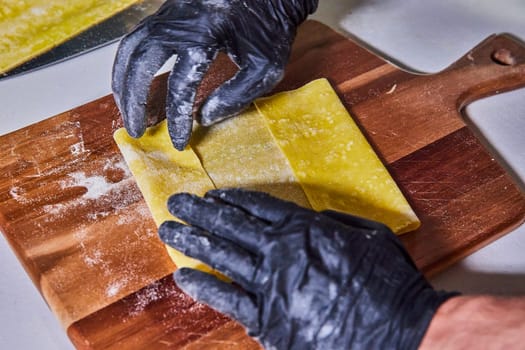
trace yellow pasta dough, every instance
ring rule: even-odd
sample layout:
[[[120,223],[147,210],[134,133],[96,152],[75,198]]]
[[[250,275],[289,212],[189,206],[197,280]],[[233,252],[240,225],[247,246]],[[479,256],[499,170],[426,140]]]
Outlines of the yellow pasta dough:
[[[236,118],[232,118],[209,128],[197,127],[192,137],[191,146],[201,161],[202,165],[217,188],[239,187],[266,192],[283,199],[292,201],[305,207],[311,207],[286,158],[276,143],[265,122],[262,115],[260,115],[254,107],[249,109]]]
[[[190,145],[182,152],[175,150],[169,138],[166,121],[148,129],[145,135],[139,139],[132,139],[123,128],[115,132],[115,139],[139,186],[157,224],[174,219],[166,209],[166,201],[172,193],[187,192],[202,195],[211,188],[238,187],[261,190],[316,210],[333,209],[383,222],[398,234],[416,229],[419,225],[419,221],[394,181],[350,116],[327,81],[321,78],[297,90],[278,94],[255,102],[257,110],[253,107],[240,115],[209,128],[196,127]],[[207,271],[211,269],[169,248],[170,254],[177,266],[195,267]]]
[[[331,209],[350,213],[384,223],[397,233],[403,233],[416,229],[420,222],[394,181],[331,87],[327,79],[318,79],[296,90],[275,95],[269,98],[256,101],[257,108],[264,117],[277,143],[283,151],[308,198],[310,204],[316,211]]]
[[[5,0],[0,2],[0,73],[5,72],[49,50],[94,25],[110,17],[114,14],[139,1],[137,0],[85,0],[81,1],[63,0]]]
[[[115,131],[114,138],[118,145],[121,152],[134,176],[154,219],[158,227],[162,222],[175,219],[169,212],[167,208],[167,200],[173,193],[186,192],[202,196],[209,190],[215,187],[202,167],[200,161],[191,148],[187,147],[184,151],[180,152],[173,147],[168,134],[167,125],[165,121],[155,126],[148,128],[142,138],[136,139],[129,136],[124,128]],[[177,266],[181,266],[196,268],[206,271],[211,271],[206,265],[194,259],[190,258],[167,246],[171,258]]]

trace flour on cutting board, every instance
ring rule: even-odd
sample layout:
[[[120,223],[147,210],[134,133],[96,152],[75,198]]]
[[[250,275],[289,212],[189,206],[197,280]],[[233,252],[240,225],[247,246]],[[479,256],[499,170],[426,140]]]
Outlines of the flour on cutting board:
[[[70,151],[73,156],[77,156],[85,152],[87,152],[86,151],[83,140],[81,140],[81,141],[77,143],[70,146]]]
[[[132,298],[126,300],[127,306],[127,313],[130,318],[141,314],[150,305],[163,299],[168,299],[172,302],[177,303],[170,308],[170,312],[182,313],[199,311],[207,307],[199,302],[195,302],[187,295],[174,286],[170,285],[170,286],[163,285],[162,281],[156,281],[134,294]],[[190,307],[181,306],[185,304]],[[124,323],[128,320],[124,319]]]
[[[78,121],[74,121],[76,122],[72,122],[74,126],[74,130],[78,131],[77,132],[73,134],[66,136],[67,137],[72,137],[77,138],[78,142],[70,146],[70,151],[73,156],[76,157],[86,152],[87,151],[85,147],[84,141],[84,137],[81,125],[82,124]]]
[[[69,248],[63,245],[57,246],[57,250],[65,250],[77,247],[78,257],[84,266],[100,273],[101,292],[107,297],[114,297],[139,281],[142,277],[136,272],[141,270],[142,260],[126,252],[135,251],[145,242],[151,241],[157,234],[155,229],[146,225],[136,224],[138,217],[146,217],[150,215],[146,205],[140,203],[141,194],[134,184],[134,180],[126,164],[118,154],[110,158],[98,161],[93,166],[94,172],[78,171],[67,173],[56,181],[43,178],[41,184],[37,189],[52,186],[58,197],[50,197],[47,205],[43,205],[43,215],[39,218],[45,223],[66,223],[74,216],[79,225],[70,229],[73,239],[68,241]],[[109,225],[126,226],[126,234],[133,237],[108,244],[103,232],[91,224],[102,219],[106,220],[111,214]],[[10,196],[19,203],[31,204],[35,197],[34,189],[27,189],[20,186],[13,186],[9,191]],[[55,273],[54,285],[61,289],[61,277]],[[47,247],[51,239],[50,235],[41,245]],[[120,256],[116,262],[114,256]],[[60,237],[62,232],[57,233]]]
[[[25,190],[24,189],[20,187],[15,186],[10,189],[9,193],[12,198],[21,203],[29,203],[30,201],[24,196],[25,192]]]
[[[83,171],[79,171],[68,174],[66,179],[59,181],[58,184],[61,190],[65,190],[76,187],[83,187],[87,191],[81,196],[63,203],[57,203],[46,205],[44,207],[45,212],[55,216],[66,213],[68,209],[73,207],[84,206],[93,201],[100,201],[109,202],[111,211],[97,211],[88,213],[86,218],[94,220],[107,216],[116,209],[123,208],[132,201],[136,201],[139,194],[126,188],[130,186],[131,174],[127,166],[123,160],[119,158],[117,161],[108,158],[103,166],[103,172],[114,170],[123,172],[123,180],[116,182],[111,182],[106,176],[99,174],[88,175]]]
[[[87,191],[86,193],[82,195],[82,198],[86,200],[93,199],[97,199],[104,195],[106,195],[113,190],[119,186],[119,184],[113,184],[107,181],[106,177],[99,175],[94,175],[88,176],[83,172],[78,172],[67,175],[71,178],[61,182],[61,188],[65,189],[69,187],[85,187]]]
[[[128,281],[120,279],[122,280],[118,280],[109,285],[106,290],[106,296],[111,297],[112,297],[118,294],[122,288],[126,286]]]
[[[136,272],[140,271],[143,261],[139,258],[130,256],[128,250],[136,250],[137,245],[140,245],[142,240],[150,240],[157,234],[155,229],[141,226],[137,227],[135,231],[130,231],[129,234],[137,237],[113,242],[109,246],[104,239],[100,239],[99,232],[88,226],[76,229],[75,238],[79,247],[80,257],[87,268],[92,269],[96,269],[100,275],[99,281],[104,281],[102,293],[109,298],[114,297],[130,286],[139,284],[143,286],[142,276]],[[123,224],[130,224],[132,220],[126,220]],[[136,219],[137,212],[132,210]],[[116,256],[119,263],[114,262]],[[120,216],[126,216],[126,213],[122,213]],[[119,225],[119,219],[115,222]]]
[[[48,139],[40,145],[28,144],[24,142],[11,142],[9,154],[12,159],[7,160],[18,166],[14,166],[15,171],[9,170],[4,174],[14,180],[19,177],[28,178],[44,178],[49,176],[67,173],[68,169],[75,164],[84,161],[91,154],[91,150],[86,147],[81,123],[78,121],[66,121],[45,132],[46,133],[39,136]],[[26,130],[23,136],[29,140],[35,137]],[[64,157],[70,161],[65,163],[59,160]],[[19,169],[23,169],[23,175],[18,173]]]
[[[141,313],[151,303],[157,301],[166,296],[166,292],[161,287],[161,283],[157,281],[148,286],[141,290],[136,293],[136,299],[129,307],[128,312],[130,316],[135,316]]]

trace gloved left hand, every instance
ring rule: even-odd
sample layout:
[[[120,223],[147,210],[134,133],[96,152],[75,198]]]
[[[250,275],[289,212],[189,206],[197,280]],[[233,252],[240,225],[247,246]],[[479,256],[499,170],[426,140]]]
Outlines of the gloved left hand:
[[[193,106],[198,86],[211,63],[219,51],[227,53],[240,68],[238,73],[209,96],[202,106],[200,120],[203,125],[209,125],[236,114],[245,108],[256,98],[270,91],[280,80],[289,56],[297,26],[316,9],[318,0],[168,0],[161,7],[158,12],[144,20],[129,34],[121,40],[113,68],[112,86],[116,102],[122,114],[127,131],[133,137],[140,137],[146,129],[145,107],[150,85],[154,75],[173,54],[178,56],[169,78],[166,111],[170,136],[175,148],[183,150],[191,135]]]
[[[418,270],[396,236],[384,225],[364,219],[330,211],[318,213],[262,193],[239,190],[216,190],[208,193],[205,199],[183,193],[170,197],[168,206],[172,214],[187,222],[189,226],[174,222],[164,222],[158,231],[164,242],[190,256],[207,263],[239,284],[242,289],[197,270],[181,269],[175,272],[175,281],[186,293],[237,320],[268,349],[290,350],[329,349],[417,349],[437,308],[454,293],[436,292]]]

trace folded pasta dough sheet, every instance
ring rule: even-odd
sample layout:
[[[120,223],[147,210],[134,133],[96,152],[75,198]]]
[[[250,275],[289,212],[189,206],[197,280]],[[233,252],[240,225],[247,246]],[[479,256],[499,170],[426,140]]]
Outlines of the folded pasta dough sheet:
[[[145,135],[139,139],[130,138],[124,129],[116,130],[115,139],[138,184],[158,226],[165,220],[175,220],[166,210],[166,201],[172,193],[188,192],[201,195],[211,188],[240,187],[264,191],[316,210],[333,209],[383,222],[398,234],[416,229],[421,224],[396,184],[340,101],[328,82],[324,78],[312,82],[299,89],[256,101],[255,106],[238,116],[208,128],[196,126],[191,143],[182,153],[172,147],[165,122],[148,129]],[[186,266],[209,270],[198,262],[168,248],[171,256],[178,267]]]
[[[270,131],[267,127],[263,116],[253,107],[241,114],[209,128],[196,127],[190,145],[201,161],[202,165],[217,188],[238,187],[266,192],[280,198],[291,201],[305,207],[310,207],[308,200],[293,172],[286,158],[275,141]]]
[[[259,111],[264,117],[276,141],[288,160],[298,180],[301,184],[312,208],[319,211],[329,209],[350,213],[384,223],[398,234],[411,231],[419,227],[420,222],[395,182],[341,102],[326,79],[318,79],[294,91],[280,93],[269,98],[259,100],[255,103]]]
[[[140,189],[151,212],[153,218],[157,226],[166,220],[176,220],[169,212],[167,208],[167,200],[171,194],[179,192],[187,192],[202,196],[209,190],[214,188],[214,185],[201,165],[200,161],[190,147],[180,153],[173,147],[168,134],[167,125],[165,121],[155,126],[148,128],[143,136],[139,139],[135,139],[129,136],[124,128],[120,129],[114,133],[114,138]],[[183,266],[195,268],[208,272],[212,270],[202,263],[168,247],[168,253],[177,266]]]
[[[137,182],[157,226],[167,220],[176,220],[168,211],[166,203],[171,194],[182,192],[187,192],[201,196],[210,189],[228,187],[240,187],[268,192],[283,199],[290,200],[308,208],[309,204],[286,159],[275,142],[261,115],[252,107],[241,115],[209,128],[196,127],[193,134],[191,146],[180,152],[173,147],[168,134],[166,120],[148,129],[140,139],[131,138],[123,128],[115,131],[114,138]],[[188,257],[168,246],[168,253],[178,267],[190,267],[211,272],[209,267],[194,259]]]
[[[110,17],[114,14],[139,1],[137,0],[85,0],[81,1],[47,0],[6,0],[0,2],[0,73],[5,72],[49,50],[94,25]]]

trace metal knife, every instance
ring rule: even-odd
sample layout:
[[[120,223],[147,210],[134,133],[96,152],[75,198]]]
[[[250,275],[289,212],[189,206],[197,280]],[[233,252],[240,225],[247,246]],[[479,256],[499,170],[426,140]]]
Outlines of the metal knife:
[[[10,78],[18,75],[23,74],[55,64],[117,41],[144,18],[154,13],[165,0],[145,0],[130,7],[100,23],[90,28],[60,45],[7,72],[0,74],[0,79]]]

